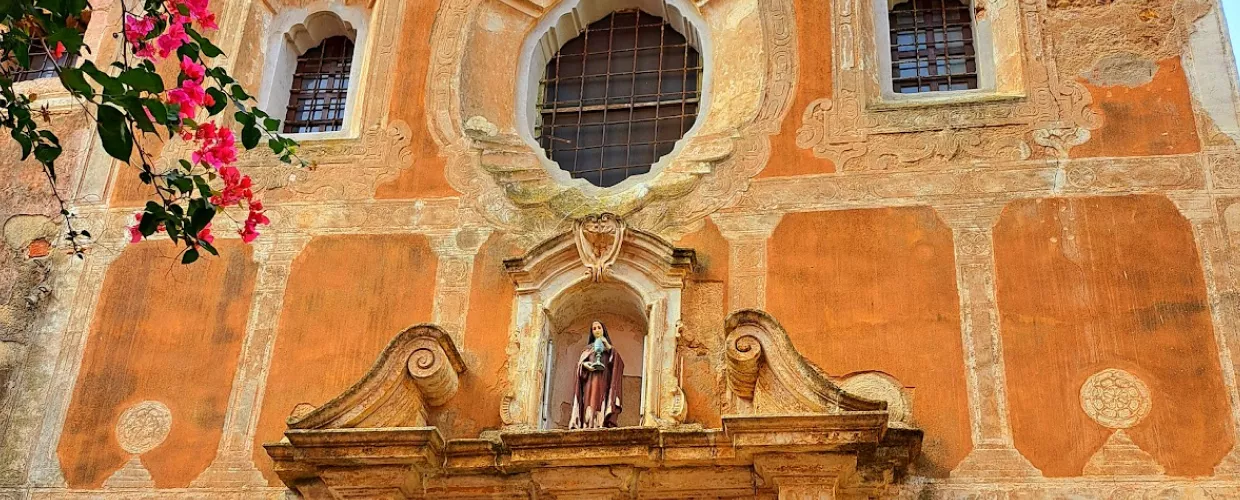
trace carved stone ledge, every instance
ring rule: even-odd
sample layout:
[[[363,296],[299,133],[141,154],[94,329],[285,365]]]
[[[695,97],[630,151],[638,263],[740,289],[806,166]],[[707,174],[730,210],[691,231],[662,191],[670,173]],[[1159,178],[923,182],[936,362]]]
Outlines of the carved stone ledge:
[[[844,392],[798,353],[783,327],[772,317],[763,311],[748,309],[732,313],[726,323],[726,377],[734,399],[732,404],[744,414],[820,413],[837,413],[845,411],[881,412],[885,420],[887,403],[862,398]]]
[[[530,498],[530,492],[549,493],[557,498],[576,498],[599,494],[625,497],[690,498],[716,497],[725,493],[741,496],[760,494],[831,494],[839,478],[853,477],[853,487],[877,490],[890,487],[893,478],[900,478],[920,449],[921,431],[887,428],[884,412],[860,412],[834,415],[726,416],[723,430],[674,430],[645,427],[581,430],[503,432],[490,439],[454,439],[445,442],[435,427],[360,429],[289,430],[286,441],[265,446],[282,481],[308,499],[360,497],[409,498]]]

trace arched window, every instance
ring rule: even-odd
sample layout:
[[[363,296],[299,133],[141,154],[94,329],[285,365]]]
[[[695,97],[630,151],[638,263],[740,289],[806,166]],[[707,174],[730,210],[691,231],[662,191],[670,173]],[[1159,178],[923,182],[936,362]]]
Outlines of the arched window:
[[[653,164],[673,150],[676,143],[694,124],[698,113],[702,67],[698,51],[685,37],[662,18],[637,9],[617,11],[589,25],[575,38],[564,44],[547,63],[537,107],[539,120],[534,133],[548,157],[575,178],[582,178],[596,186],[611,187],[631,176],[648,172]]]
[[[888,13],[892,75],[892,92],[904,94],[956,90],[978,89],[978,72],[974,42],[973,20],[969,0],[895,0]]]
[[[340,130],[344,122],[354,49],[353,41],[344,36],[335,36],[324,39],[319,45],[299,56],[290,91],[284,127],[286,133],[323,132]]]
[[[360,87],[363,49],[366,45],[368,12],[361,8],[333,4],[320,11],[291,9],[278,15],[273,21],[265,61],[263,89],[259,104],[270,116],[282,119],[284,133],[326,133],[334,135],[355,131],[356,119],[352,113],[361,97]]]

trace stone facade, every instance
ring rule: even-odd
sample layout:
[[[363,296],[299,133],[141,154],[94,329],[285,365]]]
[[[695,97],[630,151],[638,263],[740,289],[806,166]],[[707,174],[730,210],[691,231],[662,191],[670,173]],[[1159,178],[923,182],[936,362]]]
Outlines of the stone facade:
[[[663,2],[598,0],[218,0],[219,33],[227,67],[261,95],[269,95],[282,32],[315,12],[334,11],[361,35],[345,130],[299,138],[313,169],[294,169],[260,153],[243,154],[240,165],[260,183],[272,225],[253,246],[222,236],[221,255],[183,268],[166,240],[126,245],[124,228],[147,197],[132,170],[107,159],[77,108],[47,80],[21,83],[48,105],[66,153],[59,185],[94,238],[83,261],[66,256],[38,165],[13,161],[15,145],[0,141],[0,221],[0,498],[283,498],[289,490],[308,498],[1059,498],[1240,498],[1240,155],[1240,92],[1217,0],[971,0],[987,83],[976,91],[911,98],[889,95],[880,70],[882,0],[668,0],[700,32],[706,75],[699,123],[652,172],[608,190],[565,179],[528,138],[530,53],[557,20],[590,1],[632,7]],[[547,430],[548,340],[595,314],[644,335],[634,427],[598,431]],[[117,2],[98,2],[86,37],[98,62],[116,56]],[[605,213],[620,221],[611,246],[591,254],[580,228]],[[162,162],[187,154],[185,143],[165,143]]]

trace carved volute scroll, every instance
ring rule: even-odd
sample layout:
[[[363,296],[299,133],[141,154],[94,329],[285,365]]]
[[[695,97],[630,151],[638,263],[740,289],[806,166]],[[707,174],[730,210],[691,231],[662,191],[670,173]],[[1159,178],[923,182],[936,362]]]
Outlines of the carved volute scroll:
[[[427,425],[426,408],[444,404],[456,393],[458,386],[458,375],[465,370],[464,362],[450,336],[436,325],[421,324],[406,329],[387,346],[369,372],[358,382],[329,402],[305,415],[290,417],[288,423],[290,429],[333,429],[356,428],[413,427]]]
[[[846,393],[800,355],[793,345],[783,327],[771,315],[759,310],[747,309],[732,313],[726,323],[726,368],[729,387],[734,397],[742,400],[743,404],[734,405],[744,414],[813,413],[836,413],[848,411],[883,411],[888,408],[885,402],[873,401]]]

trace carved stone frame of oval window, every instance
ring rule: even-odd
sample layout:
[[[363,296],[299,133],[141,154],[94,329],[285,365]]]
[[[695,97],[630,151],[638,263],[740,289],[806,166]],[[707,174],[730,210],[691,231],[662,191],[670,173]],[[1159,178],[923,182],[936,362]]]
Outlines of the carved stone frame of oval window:
[[[769,136],[777,132],[789,106],[796,79],[795,23],[791,0],[739,0],[730,2],[669,0],[685,17],[701,20],[695,26],[702,38],[711,40],[702,59],[710,76],[702,91],[710,97],[710,109],[701,113],[694,128],[650,175],[609,189],[557,181],[545,164],[545,152],[518,131],[516,111],[528,103],[517,102],[516,86],[528,83],[517,69],[523,51],[539,40],[538,26],[548,26],[578,3],[606,0],[466,0],[446,4],[440,9],[431,40],[433,59],[429,70],[427,96],[428,121],[448,161],[448,182],[491,223],[509,230],[525,232],[537,227],[554,232],[558,221],[591,213],[612,212],[624,216],[634,227],[666,235],[686,227],[738,198],[769,158]],[[480,75],[510,74],[521,81],[506,95]],[[488,53],[482,63],[472,42],[480,38],[511,53]],[[485,95],[498,111],[466,103],[465,96]],[[481,72],[479,64],[490,65]]]
[[[578,188],[587,195],[596,196],[613,192],[621,192],[654,179],[660,171],[675,159],[707,120],[710,112],[711,66],[711,43],[707,33],[700,29],[705,23],[687,0],[604,0],[565,0],[542,18],[522,48],[522,55],[517,74],[526,76],[526,80],[517,82],[515,123],[518,135],[539,154],[540,162],[557,184]],[[652,164],[649,172],[630,176],[615,186],[607,188],[595,186],[584,179],[571,177],[570,173],[548,158],[533,133],[533,124],[538,113],[537,106],[539,83],[544,74],[547,63],[563,45],[579,36],[587,26],[613,12],[634,7],[660,14],[658,7],[665,7],[666,16],[660,15],[672,28],[685,37],[689,45],[698,51],[703,70],[700,80],[702,90],[694,124],[676,144],[672,151]]]

